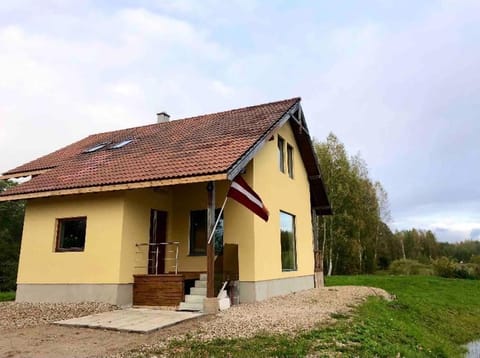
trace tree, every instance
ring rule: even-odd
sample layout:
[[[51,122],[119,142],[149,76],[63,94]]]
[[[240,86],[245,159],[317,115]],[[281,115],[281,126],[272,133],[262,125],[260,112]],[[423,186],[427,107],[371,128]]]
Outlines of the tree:
[[[13,290],[15,289],[18,262],[23,224],[25,205],[24,201],[16,201],[14,202],[0,202],[0,291]],[[17,184],[9,181],[0,180],[0,192],[1,192]]]
[[[350,189],[348,185],[349,183],[350,167],[346,151],[343,145],[333,133],[330,133],[325,143],[316,143],[315,148],[319,159],[323,174],[324,181],[327,188],[331,206],[335,215],[328,217],[323,217],[322,223],[325,234],[322,242],[323,256],[326,263],[327,275],[331,275],[334,270],[334,266],[338,264],[339,250],[343,245],[347,235],[344,231],[345,224],[348,220],[348,211],[346,211]]]
[[[349,157],[344,146],[332,132],[323,143],[315,143],[315,147],[322,171],[325,184],[334,215],[329,217],[323,217],[320,223],[323,230],[318,230],[323,233],[322,246],[326,274],[373,272],[377,265],[376,251],[380,224],[380,214],[381,210],[377,196],[377,188],[369,178],[367,165],[360,155]],[[388,204],[384,203],[385,209]]]

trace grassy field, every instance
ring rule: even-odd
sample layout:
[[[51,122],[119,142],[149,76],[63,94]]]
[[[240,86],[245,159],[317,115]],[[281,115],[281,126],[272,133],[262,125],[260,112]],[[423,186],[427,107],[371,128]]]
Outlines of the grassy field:
[[[0,292],[0,302],[5,301],[13,301],[15,298],[15,292],[11,291],[7,292]]]
[[[480,281],[448,279],[429,276],[339,276],[326,279],[328,285],[362,285],[380,287],[395,295],[397,299],[390,302],[373,297],[355,310],[351,317],[337,315],[338,322],[334,326],[324,327],[300,333],[294,337],[281,335],[264,335],[249,339],[219,340],[204,342],[193,339],[172,342],[166,351],[158,352],[178,356],[236,356],[240,357],[263,356],[296,357],[311,354],[318,356],[370,357],[463,357],[465,350],[462,345],[469,341],[480,338]]]

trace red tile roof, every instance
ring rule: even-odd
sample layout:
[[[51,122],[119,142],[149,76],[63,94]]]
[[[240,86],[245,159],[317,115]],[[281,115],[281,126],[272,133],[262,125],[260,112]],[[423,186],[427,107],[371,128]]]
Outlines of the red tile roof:
[[[286,100],[163,123],[91,135],[64,148],[8,171],[4,175],[30,172],[45,169],[49,170],[1,194],[10,196],[31,193],[117,184],[225,173],[280,120],[285,113],[301,99],[299,97]],[[83,152],[99,143],[117,143],[126,139],[134,139],[130,144],[118,149],[110,149],[104,148],[91,153]]]

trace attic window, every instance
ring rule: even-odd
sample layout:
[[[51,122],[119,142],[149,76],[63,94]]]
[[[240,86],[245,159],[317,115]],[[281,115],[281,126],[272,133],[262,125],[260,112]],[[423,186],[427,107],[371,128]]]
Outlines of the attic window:
[[[83,151],[83,153],[91,153],[99,150],[105,147],[108,143],[99,143],[92,147]]]
[[[109,149],[117,149],[121,148],[125,146],[133,141],[133,139],[128,139],[117,143],[110,146]]]

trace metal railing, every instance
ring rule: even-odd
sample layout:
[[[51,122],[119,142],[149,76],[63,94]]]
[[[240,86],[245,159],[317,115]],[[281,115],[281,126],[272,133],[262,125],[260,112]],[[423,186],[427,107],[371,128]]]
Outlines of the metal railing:
[[[165,262],[174,260],[174,265],[170,266],[175,269],[175,274],[178,274],[178,260],[179,242],[175,241],[168,241],[170,242],[154,243],[136,243],[136,248],[146,246],[149,248],[147,253],[148,257],[148,266],[135,266],[138,268],[143,267],[141,268],[147,267],[147,272],[152,262],[156,276],[158,273],[158,268],[159,260],[163,260]],[[170,246],[174,246],[174,249],[170,251],[166,251],[162,257],[160,257],[160,246],[164,246],[166,247]],[[168,257],[167,253],[174,253],[174,257]],[[167,267],[165,264],[165,268]]]

